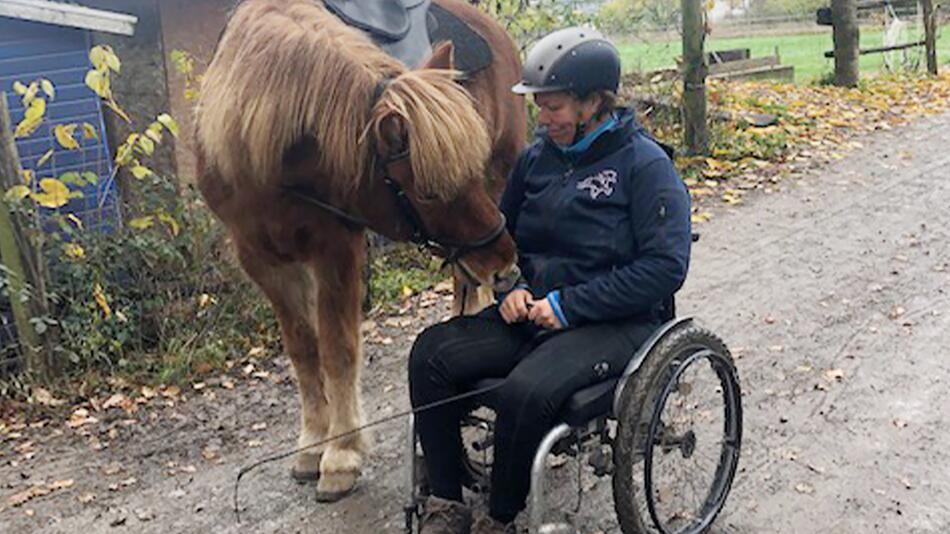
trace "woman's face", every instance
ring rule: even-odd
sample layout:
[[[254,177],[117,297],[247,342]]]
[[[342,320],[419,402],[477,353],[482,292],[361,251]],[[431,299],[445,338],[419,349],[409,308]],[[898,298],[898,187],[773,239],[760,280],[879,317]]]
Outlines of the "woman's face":
[[[538,93],[534,97],[535,102],[540,108],[538,119],[539,124],[547,128],[548,134],[552,141],[561,146],[567,146],[573,143],[577,123],[588,123],[595,113],[599,104],[599,98],[592,98],[581,101],[568,92],[553,92],[551,93]]]

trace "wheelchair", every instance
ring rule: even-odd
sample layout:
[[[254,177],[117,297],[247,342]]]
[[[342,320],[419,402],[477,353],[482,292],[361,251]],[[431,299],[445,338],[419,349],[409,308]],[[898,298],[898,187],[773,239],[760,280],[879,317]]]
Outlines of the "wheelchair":
[[[725,504],[738,464],[742,433],[741,389],[730,352],[721,339],[688,317],[676,318],[670,298],[666,322],[634,353],[621,376],[608,379],[574,393],[560,410],[559,422],[542,440],[534,456],[528,501],[528,527],[530,534],[549,534],[578,531],[563,519],[545,523],[545,483],[549,456],[553,453],[586,459],[597,477],[611,476],[614,505],[621,531],[625,534],[692,534],[707,531]],[[473,402],[468,415],[461,423],[466,452],[463,464],[467,490],[483,494],[489,490],[493,420],[492,407],[497,400],[490,391]],[[405,507],[405,534],[414,534],[428,492],[423,459],[412,419],[408,423],[407,501]],[[486,379],[474,384],[474,391],[488,388],[504,379]]]

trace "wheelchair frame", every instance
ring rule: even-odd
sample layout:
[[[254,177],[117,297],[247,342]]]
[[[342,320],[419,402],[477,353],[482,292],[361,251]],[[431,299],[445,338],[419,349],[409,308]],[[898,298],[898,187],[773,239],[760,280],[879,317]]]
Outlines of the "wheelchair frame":
[[[643,365],[646,358],[664,339],[676,330],[688,327],[695,322],[691,316],[672,319],[661,325],[641,346],[633,356],[621,375],[614,390],[611,410],[594,416],[581,425],[573,426],[563,421],[552,428],[541,441],[533,459],[528,503],[529,513],[529,533],[534,534],[556,532],[562,524],[545,524],[542,519],[545,511],[545,483],[547,472],[547,456],[560,445],[570,454],[580,456],[598,440],[601,447],[608,444],[606,436],[607,422],[619,413],[622,395],[627,383]],[[414,418],[410,416],[408,422],[407,443],[409,447],[407,478],[408,499],[405,506],[405,534],[413,534],[415,519],[420,516],[422,495],[418,495],[417,435],[415,431]],[[738,403],[738,432],[736,445],[736,457],[731,467],[732,472],[726,482],[724,499],[727,494],[738,457],[738,449],[741,438],[741,401]],[[602,465],[598,471],[595,465],[595,473],[601,477],[611,472],[612,466],[606,467]],[[650,512],[656,522],[655,512],[651,506]],[[708,522],[714,519],[715,513]]]

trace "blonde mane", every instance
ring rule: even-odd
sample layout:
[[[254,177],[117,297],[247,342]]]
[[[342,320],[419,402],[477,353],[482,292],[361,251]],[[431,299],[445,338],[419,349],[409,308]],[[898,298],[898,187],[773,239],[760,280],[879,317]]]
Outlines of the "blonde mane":
[[[218,45],[216,54],[205,75],[196,114],[197,141],[207,160],[228,181],[250,180],[260,185],[275,185],[280,178],[283,154],[307,136],[315,138],[320,172],[343,195],[356,190],[360,180],[371,176],[376,142],[381,121],[392,112],[405,119],[417,188],[443,198],[451,197],[466,179],[481,177],[491,149],[486,127],[465,90],[453,82],[452,72],[440,70],[411,71],[377,47],[363,33],[344,24],[317,2],[309,0],[246,0],[235,10]],[[393,80],[374,104],[373,95],[383,80]]]

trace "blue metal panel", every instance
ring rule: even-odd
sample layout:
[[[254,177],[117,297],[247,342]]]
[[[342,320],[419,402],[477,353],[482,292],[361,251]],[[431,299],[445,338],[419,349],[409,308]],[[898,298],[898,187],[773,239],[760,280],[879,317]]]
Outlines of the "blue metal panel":
[[[87,227],[109,230],[119,222],[119,203],[110,154],[107,144],[100,100],[83,82],[90,65],[88,59],[90,40],[88,31],[0,17],[0,91],[6,91],[14,125],[23,118],[24,107],[11,89],[15,80],[27,84],[40,78],[50,79],[56,89],[56,97],[48,103],[45,123],[29,138],[16,140],[23,167],[34,170],[38,178],[57,177],[68,171],[93,172],[99,177],[98,183],[83,189],[84,197],[70,202],[62,211],[76,214]],[[72,151],[63,148],[55,141],[53,130],[57,124],[91,123],[98,132],[98,139],[79,139],[81,149]],[[42,166],[37,168],[37,163],[51,149],[54,155]]]

